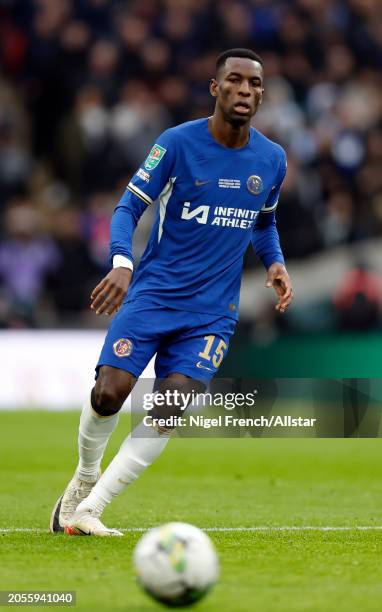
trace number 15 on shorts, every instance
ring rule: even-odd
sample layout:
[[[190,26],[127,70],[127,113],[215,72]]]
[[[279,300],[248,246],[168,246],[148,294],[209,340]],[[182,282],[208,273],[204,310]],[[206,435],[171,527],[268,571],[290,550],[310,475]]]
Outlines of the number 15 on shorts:
[[[206,342],[203,352],[199,352],[199,357],[203,358],[212,363],[215,368],[219,368],[224,357],[226,351],[228,347],[227,343],[220,339],[216,346],[216,336],[212,335],[208,335],[203,338]]]

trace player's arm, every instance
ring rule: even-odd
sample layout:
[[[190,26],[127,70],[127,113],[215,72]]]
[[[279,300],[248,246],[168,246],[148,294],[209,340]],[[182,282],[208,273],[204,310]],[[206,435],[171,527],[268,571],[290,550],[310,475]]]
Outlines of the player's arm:
[[[167,130],[161,136],[151,150],[146,160],[134,175],[121,199],[115,208],[111,223],[110,250],[110,256],[113,268],[94,289],[91,295],[91,307],[98,314],[112,315],[119,309],[126,295],[132,278],[133,267],[132,241],[134,232],[140,218],[148,206],[152,205],[170,179],[174,165],[175,157],[175,143],[171,130]]]
[[[258,215],[254,228],[252,238],[252,244],[255,252],[263,263],[267,271],[266,287],[273,287],[278,298],[278,302],[275,308],[282,314],[293,300],[293,291],[291,281],[286,268],[276,224],[276,210],[282,183],[286,172],[286,160],[284,155],[280,163],[279,181],[272,190],[266,203]]]

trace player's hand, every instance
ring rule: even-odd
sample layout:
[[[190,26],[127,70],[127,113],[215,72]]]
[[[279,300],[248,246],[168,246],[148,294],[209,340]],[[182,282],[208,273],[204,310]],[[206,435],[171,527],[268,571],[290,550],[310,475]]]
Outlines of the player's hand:
[[[284,265],[278,262],[274,262],[268,269],[267,274],[266,287],[273,287],[278,298],[278,302],[275,308],[277,310],[283,314],[292,301],[293,297],[293,291],[289,275]]]
[[[111,270],[94,289],[91,295],[91,309],[96,311],[97,316],[104,313],[109,316],[117,312],[123,301],[131,282],[132,272],[129,268],[119,267]]]

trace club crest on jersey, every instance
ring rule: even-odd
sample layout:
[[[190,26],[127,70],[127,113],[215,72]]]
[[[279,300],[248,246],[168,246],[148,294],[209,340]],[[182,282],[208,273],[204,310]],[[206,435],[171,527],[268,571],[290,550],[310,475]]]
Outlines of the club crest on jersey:
[[[118,340],[113,344],[113,350],[114,354],[118,357],[126,357],[130,356],[133,350],[133,344],[131,340],[124,338],[122,338]]]
[[[144,167],[148,170],[152,170],[156,168],[166,152],[166,149],[156,143],[152,148],[147,158],[144,163]]]
[[[263,190],[263,182],[261,177],[257,175],[251,175],[247,180],[247,187],[250,193],[254,194],[255,195],[259,195]]]

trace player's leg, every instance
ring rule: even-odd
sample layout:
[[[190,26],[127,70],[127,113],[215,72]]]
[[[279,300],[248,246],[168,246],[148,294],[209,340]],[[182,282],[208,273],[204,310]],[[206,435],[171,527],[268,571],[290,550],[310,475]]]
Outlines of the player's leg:
[[[107,504],[140,476],[157,458],[163,451],[169,440],[172,428],[158,428],[153,420],[150,422],[142,421],[130,434],[123,443],[118,453],[108,467],[87,498],[80,503],[72,520],[66,529],[67,533],[78,534],[75,530],[82,526],[86,526],[89,517],[95,516],[100,517]],[[198,381],[192,380],[183,374],[173,373],[161,382],[159,390],[163,393],[171,391],[169,401],[163,406],[154,406],[151,415],[153,419],[179,415],[179,407],[177,403],[170,401],[174,391],[185,394],[192,391],[199,392],[204,389],[204,385]],[[95,535],[103,535],[102,531],[91,525],[91,533]]]
[[[79,454],[79,462],[77,470],[80,480],[95,482],[98,478],[102,457],[108,441],[118,422],[120,407],[131,392],[136,380],[134,376],[128,372],[105,365],[100,368],[98,378],[90,396],[90,402],[85,405],[81,415],[80,421],[78,442]]]
[[[79,464],[71,481],[53,509],[51,520],[51,532],[63,531],[79,503],[87,497],[100,475],[100,464],[108,441],[118,422],[118,412],[134,386],[136,380],[157,350],[157,339],[151,336],[147,323],[148,317],[143,307],[134,303],[127,303],[121,309],[109,328],[97,367],[97,380],[89,401],[84,407],[81,415],[78,440],[79,454]]]
[[[100,477],[100,467],[103,454],[109,439],[118,422],[119,411],[132,389],[136,381],[136,377],[129,372],[105,365],[100,368],[96,384],[90,395],[90,402],[85,404],[81,414],[78,439],[79,462],[74,474],[63,494],[57,502],[53,510],[51,520],[51,532],[63,531],[65,526],[73,515],[80,502],[87,497]]]
[[[124,441],[119,451],[87,499],[81,504],[81,508],[93,508],[101,513],[109,502],[128,485],[135,481],[153,462],[162,452],[167,444],[173,427],[160,428],[153,422],[146,419],[135,428]],[[198,393],[206,387],[199,382],[181,374],[173,373],[160,383],[159,392],[171,391],[168,402],[162,406],[155,406],[149,414],[152,419],[165,418],[172,416],[179,416],[179,404],[170,402],[175,390],[184,394],[193,392]]]

